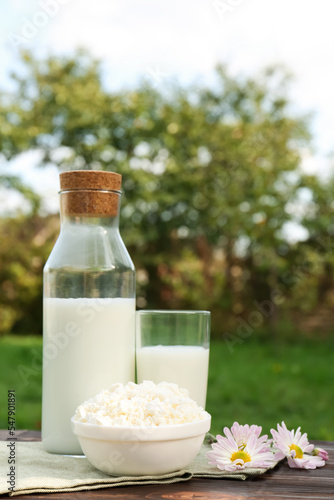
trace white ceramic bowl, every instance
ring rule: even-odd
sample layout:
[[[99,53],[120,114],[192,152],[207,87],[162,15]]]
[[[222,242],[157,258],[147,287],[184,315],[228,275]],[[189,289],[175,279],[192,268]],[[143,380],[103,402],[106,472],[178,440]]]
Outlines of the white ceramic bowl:
[[[154,427],[118,427],[98,425],[84,423],[71,419],[72,430],[78,438],[83,452],[90,463],[98,469],[110,475],[154,475],[163,474],[179,470],[187,467],[197,455],[201,447],[206,433],[210,430],[211,418],[210,416],[203,420],[191,423]]]

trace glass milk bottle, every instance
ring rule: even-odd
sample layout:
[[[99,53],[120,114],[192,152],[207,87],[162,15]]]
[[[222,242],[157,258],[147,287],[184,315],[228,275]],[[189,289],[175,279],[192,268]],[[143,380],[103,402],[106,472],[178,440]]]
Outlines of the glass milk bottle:
[[[70,420],[79,404],[116,382],[126,383],[135,379],[135,273],[133,264],[119,233],[119,217],[121,190],[121,175],[112,172],[94,171],[69,171],[60,175],[60,195],[61,231],[44,269],[43,330],[43,388],[42,411],[42,439],[44,448],[50,453],[73,454],[82,454],[78,440],[71,430]]]

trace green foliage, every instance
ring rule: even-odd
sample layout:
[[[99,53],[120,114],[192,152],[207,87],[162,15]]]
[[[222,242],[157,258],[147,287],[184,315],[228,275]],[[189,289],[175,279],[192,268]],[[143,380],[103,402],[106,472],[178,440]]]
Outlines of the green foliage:
[[[51,161],[61,169],[94,169],[113,170],[122,174],[125,195],[121,219],[122,233],[138,272],[138,305],[151,307],[198,308],[206,307],[213,312],[213,331],[220,336],[223,327],[233,331],[239,316],[246,318],[254,309],[254,301],[270,300],[278,290],[280,299],[275,302],[275,313],[269,319],[271,327],[288,312],[299,310],[309,313],[321,304],[329,308],[333,305],[333,263],[329,245],[332,204],[328,192],[317,178],[305,175],[300,168],[300,146],[309,144],[308,117],[293,116],[286,96],[289,77],[279,68],[264,71],[255,78],[232,78],[224,66],[217,67],[215,84],[210,87],[191,87],[184,89],[167,84],[160,92],[143,82],[135,89],[111,92],[103,87],[101,65],[84,52],[65,58],[52,56],[41,61],[26,51],[22,56],[22,70],[15,77],[16,86],[12,96],[2,97],[0,110],[1,150],[7,159],[30,149],[39,149],[42,167]],[[310,237],[306,243],[292,245],[285,240],[284,227],[293,220],[309,229]],[[311,201],[297,212],[304,192],[309,193]],[[326,251],[318,252],[319,238],[326,241]]]
[[[15,191],[20,193],[23,197],[29,203],[30,207],[30,213],[34,215],[37,214],[41,203],[40,196],[36,193],[30,188],[22,182],[22,181],[18,176],[10,175],[0,175],[0,184],[3,189]]]

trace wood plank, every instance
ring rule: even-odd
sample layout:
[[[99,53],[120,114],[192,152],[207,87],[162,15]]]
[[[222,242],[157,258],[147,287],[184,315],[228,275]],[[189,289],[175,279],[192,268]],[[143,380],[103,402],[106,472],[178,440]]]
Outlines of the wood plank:
[[[64,500],[64,498],[71,500],[106,499],[120,499],[137,500],[141,499],[158,500],[264,500],[288,499],[292,500],[296,499],[313,500],[334,500],[334,442],[312,441],[315,445],[326,449],[330,457],[325,467],[313,470],[295,469],[290,469],[286,463],[280,464],[274,469],[259,477],[242,481],[227,479],[193,479],[185,483],[178,483],[167,485],[156,485],[107,488],[97,490],[68,493],[61,493],[22,495],[16,496],[17,499],[36,500]],[[40,432],[22,430],[15,433],[18,440],[31,441],[40,441]],[[0,441],[8,438],[8,431],[0,430]]]

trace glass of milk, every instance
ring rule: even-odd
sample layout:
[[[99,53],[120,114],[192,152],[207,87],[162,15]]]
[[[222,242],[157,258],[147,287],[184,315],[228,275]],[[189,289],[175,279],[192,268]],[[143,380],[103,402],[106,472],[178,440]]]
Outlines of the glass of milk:
[[[136,368],[137,382],[140,383],[145,380],[150,380],[156,383],[165,381],[175,383],[180,387],[188,389],[190,397],[205,409],[208,377],[210,333],[210,311],[142,310],[136,312]]]

